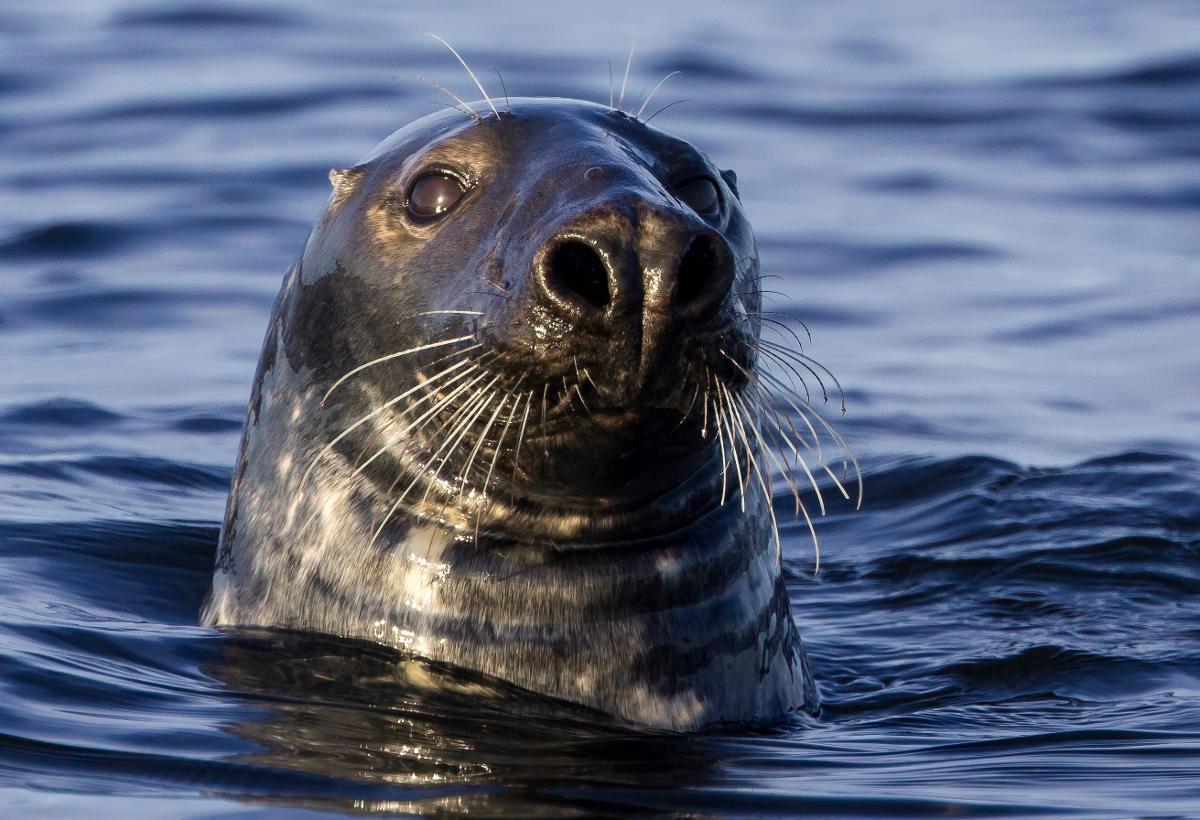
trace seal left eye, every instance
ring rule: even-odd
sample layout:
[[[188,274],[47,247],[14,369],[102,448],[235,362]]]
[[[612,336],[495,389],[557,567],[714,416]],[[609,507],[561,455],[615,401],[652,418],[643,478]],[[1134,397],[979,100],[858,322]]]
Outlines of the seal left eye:
[[[443,173],[428,173],[415,181],[408,196],[407,208],[410,215],[418,220],[426,220],[442,216],[454,207],[464,195],[466,189],[459,181]]]
[[[706,177],[695,177],[684,182],[677,187],[676,194],[682,201],[698,213],[705,216],[715,215],[720,210],[720,195],[713,181]]]

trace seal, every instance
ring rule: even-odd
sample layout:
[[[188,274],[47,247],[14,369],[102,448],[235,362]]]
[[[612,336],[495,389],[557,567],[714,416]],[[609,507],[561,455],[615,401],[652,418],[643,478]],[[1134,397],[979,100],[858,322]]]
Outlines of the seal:
[[[689,731],[723,722],[761,721],[818,706],[818,695],[782,577],[769,467],[816,444],[812,407],[796,394],[786,400],[796,413],[781,414],[767,398],[785,379],[762,372],[760,356],[784,360],[784,347],[763,341],[757,248],[731,172],[720,170],[693,146],[613,107],[567,99],[513,98],[502,112],[490,100],[427,116],[394,133],[355,166],[330,172],[334,192],[277,297],[256,374],[208,599],[201,616],[204,624],[280,627],[370,640],[650,726]]]

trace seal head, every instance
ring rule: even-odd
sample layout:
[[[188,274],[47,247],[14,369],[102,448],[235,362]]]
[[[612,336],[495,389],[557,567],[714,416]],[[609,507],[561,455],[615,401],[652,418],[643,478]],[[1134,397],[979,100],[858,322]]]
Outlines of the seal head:
[[[722,172],[691,145],[608,107],[571,100],[515,98],[500,116],[467,118],[452,110],[427,117],[391,135],[360,164],[330,173],[335,191],[278,297],[260,360],[204,620],[208,624],[279,626],[368,638],[650,725],[688,730],[722,721],[760,720],[817,705],[816,693],[782,582],[766,480],[748,468],[764,444],[751,427],[760,307],[757,251],[731,172]]]

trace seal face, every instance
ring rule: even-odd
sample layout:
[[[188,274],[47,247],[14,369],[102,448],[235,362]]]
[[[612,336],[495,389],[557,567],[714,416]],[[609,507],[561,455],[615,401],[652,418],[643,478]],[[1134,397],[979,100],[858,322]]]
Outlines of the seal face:
[[[330,173],[335,192],[277,298],[255,380],[204,623],[296,628],[375,640],[645,724],[687,730],[719,722],[761,720],[817,705],[817,694],[782,580],[768,489],[754,457],[766,444],[745,422],[752,406],[761,309],[756,246],[730,172],[721,172],[693,146],[608,107],[572,100],[514,99],[502,115],[465,120],[454,110],[426,117],[393,134],[356,167]]]

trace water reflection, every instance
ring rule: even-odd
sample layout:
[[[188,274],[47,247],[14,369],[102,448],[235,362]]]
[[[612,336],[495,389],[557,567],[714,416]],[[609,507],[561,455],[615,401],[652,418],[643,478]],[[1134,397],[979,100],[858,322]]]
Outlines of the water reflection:
[[[258,630],[230,634],[219,661],[202,670],[263,706],[259,718],[228,724],[225,729],[259,748],[236,759],[243,764],[288,770],[344,781],[342,807],[370,811],[425,813],[486,811],[489,816],[569,816],[590,811],[577,797],[565,802],[563,782],[585,791],[589,785],[632,790],[668,785],[679,789],[709,784],[718,772],[715,749],[703,738],[630,728],[585,708],[541,696],[461,670],[409,658],[374,644],[308,634]],[[368,789],[366,798],[354,783],[418,788],[404,797]]]

